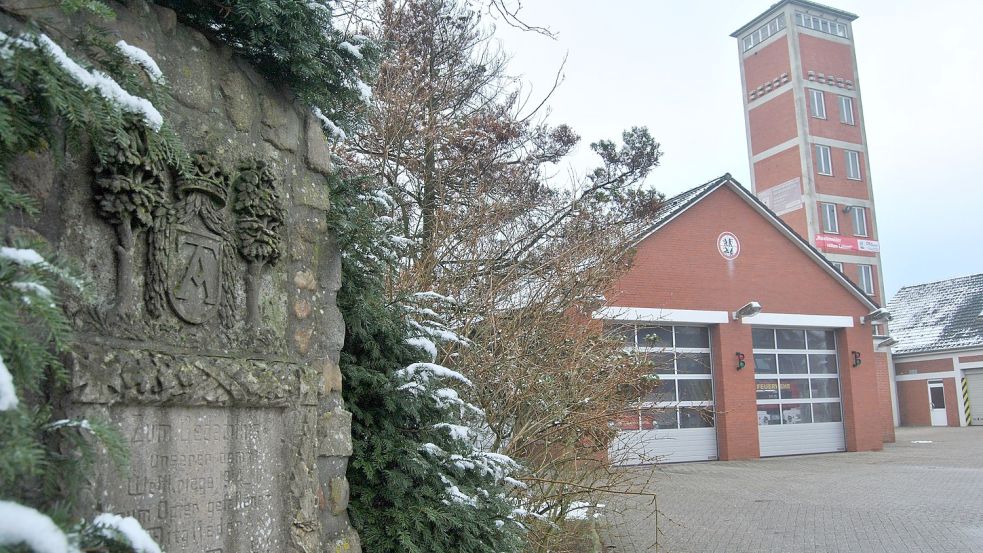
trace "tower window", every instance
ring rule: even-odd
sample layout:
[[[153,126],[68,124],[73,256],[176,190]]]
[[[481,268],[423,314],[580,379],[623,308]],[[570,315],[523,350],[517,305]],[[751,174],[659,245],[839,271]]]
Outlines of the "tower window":
[[[853,109],[853,101],[851,97],[843,96],[839,96],[840,112],[840,120],[842,124],[855,125],[855,121]]]
[[[822,175],[832,176],[833,172],[832,171],[830,147],[823,145],[815,145],[816,153],[816,164],[818,173]]]
[[[858,267],[859,285],[864,292],[869,295],[873,295],[874,293],[873,273],[872,266],[867,264],[859,264]]]
[[[850,150],[845,150],[845,157],[847,168],[847,178],[853,180],[861,180],[861,176],[859,152]]]
[[[848,37],[846,24],[833,21],[820,17],[798,12],[795,15],[796,25],[803,27],[844,38]]]
[[[810,107],[810,115],[815,118],[826,119],[826,113],[824,99],[824,95],[822,91],[811,89],[809,89]]]
[[[820,203],[821,208],[823,231],[825,233],[839,234],[837,212],[836,205],[831,203]]]
[[[771,20],[754,31],[743,39],[743,51],[748,51],[786,27],[785,18],[784,14],[780,14],[779,16]]]
[[[866,217],[866,209],[860,206],[852,208],[852,216],[854,235],[861,237],[867,237],[868,233]]]

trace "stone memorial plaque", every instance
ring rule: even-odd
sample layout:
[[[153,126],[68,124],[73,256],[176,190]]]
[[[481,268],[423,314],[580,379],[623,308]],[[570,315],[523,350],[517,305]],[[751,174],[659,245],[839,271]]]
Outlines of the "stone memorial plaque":
[[[135,517],[167,553],[252,553],[288,550],[289,537],[283,494],[286,465],[283,446],[284,429],[282,411],[274,408],[145,407],[128,406],[112,408],[111,417],[129,444],[131,461],[128,473],[115,478],[106,473],[104,510]]]

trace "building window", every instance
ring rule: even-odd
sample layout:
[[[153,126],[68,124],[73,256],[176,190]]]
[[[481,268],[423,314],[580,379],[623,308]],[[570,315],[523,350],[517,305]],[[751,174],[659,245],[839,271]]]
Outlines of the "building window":
[[[745,52],[753,48],[765,40],[776,34],[786,27],[785,16],[782,14],[763,25],[747,36],[743,40],[743,48]]]
[[[852,210],[852,215],[854,236],[867,237],[868,233],[866,217],[866,209],[862,207],[854,207]]]
[[[621,430],[636,430],[640,428],[675,429],[714,427],[712,368],[709,328],[698,326],[660,326],[642,323],[606,323],[606,331],[610,336],[623,338],[626,351],[639,355],[644,355],[652,364],[652,380],[656,384],[643,391],[641,396],[633,398],[632,405],[621,424]]]
[[[820,204],[822,216],[823,232],[826,233],[839,234],[837,215],[837,208],[835,204],[829,203],[822,203]]]
[[[752,329],[754,373],[759,426],[775,425],[841,422],[840,394],[838,372],[838,355],[834,330],[820,329],[756,328]]]
[[[847,169],[847,178],[853,180],[861,180],[860,159],[859,152],[850,150],[845,150],[845,157]]]
[[[869,295],[874,295],[873,270],[871,265],[863,264],[858,264],[859,278],[859,283],[862,290]]]
[[[795,14],[796,24],[802,27],[811,29],[843,38],[847,38],[848,36],[846,24],[836,22],[820,17],[798,12]]]
[[[812,89],[808,89],[810,98],[810,115],[815,118],[826,119],[826,113],[824,99],[824,95],[822,91]]]
[[[849,125],[855,125],[855,122],[853,108],[853,101],[851,97],[843,96],[839,96],[840,112],[840,122]]]
[[[823,145],[816,145],[816,158],[817,170],[819,174],[831,176],[833,175],[832,169],[830,147]]]
[[[844,271],[844,267],[842,262],[836,262],[834,261],[830,263],[841,273],[845,272]]]

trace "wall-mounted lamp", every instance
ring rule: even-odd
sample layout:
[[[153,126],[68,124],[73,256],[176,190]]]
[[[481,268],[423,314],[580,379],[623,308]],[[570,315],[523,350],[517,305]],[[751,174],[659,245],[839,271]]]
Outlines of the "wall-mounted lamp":
[[[861,324],[864,324],[868,322],[873,322],[890,321],[893,317],[887,309],[882,307],[875,310],[865,316],[861,317]]]
[[[741,352],[736,352],[737,362],[737,367],[736,367],[738,371],[742,369],[746,366],[745,357],[745,355]]]
[[[737,320],[756,315],[761,312],[762,308],[759,302],[754,301],[750,301],[732,314],[734,320]]]
[[[897,338],[889,337],[884,340],[878,343],[877,346],[879,348],[887,348],[897,343]]]
[[[856,368],[856,367],[860,366],[862,362],[861,357],[861,353],[858,351],[851,351],[851,352],[853,359],[852,367]]]

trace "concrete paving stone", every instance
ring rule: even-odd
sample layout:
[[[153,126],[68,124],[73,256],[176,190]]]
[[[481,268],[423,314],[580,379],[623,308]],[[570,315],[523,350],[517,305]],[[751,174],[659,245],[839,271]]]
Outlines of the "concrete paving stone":
[[[823,553],[830,552],[939,553],[983,553],[983,427],[961,428],[898,428],[896,444],[886,444],[882,452],[842,453],[774,458],[746,461],[688,463],[620,469],[637,485],[632,491],[656,492],[661,512],[656,517],[649,500],[638,496],[618,496],[607,499],[608,509],[600,524],[605,553],[702,553],[719,551],[729,553]],[[931,440],[932,444],[912,444],[919,440]]]

